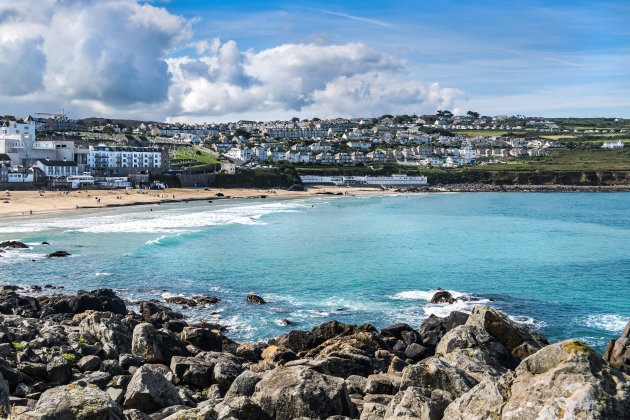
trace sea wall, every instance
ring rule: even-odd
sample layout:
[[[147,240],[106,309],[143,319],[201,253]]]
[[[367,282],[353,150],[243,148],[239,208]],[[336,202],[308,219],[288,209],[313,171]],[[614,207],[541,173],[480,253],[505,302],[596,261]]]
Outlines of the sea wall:
[[[189,324],[174,307],[213,306],[219,299],[212,297],[170,298],[165,301],[124,302],[111,290],[80,291],[74,296],[63,295],[63,290],[49,286],[24,289],[12,286],[0,287],[0,410],[18,419],[281,419],[299,418],[320,419],[459,419],[482,418],[524,419],[547,418],[627,418],[630,414],[629,327],[606,353],[612,364],[580,341],[571,340],[550,344],[541,335],[486,306],[475,306],[471,314],[452,312],[447,318],[430,317],[419,325],[396,324],[379,331],[370,324],[350,325],[331,320],[308,331],[293,330],[267,343],[238,344],[226,337],[222,325],[205,323]],[[433,298],[446,306],[453,300],[445,291]],[[253,305],[267,304],[253,294],[246,300]],[[140,305],[137,313],[128,309],[129,304]]]

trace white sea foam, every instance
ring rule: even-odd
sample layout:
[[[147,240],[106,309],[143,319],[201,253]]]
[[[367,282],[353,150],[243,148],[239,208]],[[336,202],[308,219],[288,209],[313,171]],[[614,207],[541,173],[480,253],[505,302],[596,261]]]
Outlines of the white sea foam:
[[[434,304],[428,303],[436,292],[440,291],[438,288],[426,291],[420,290],[413,290],[400,292],[391,297],[392,299],[403,300],[423,300],[428,302],[421,308],[426,316],[434,315],[440,317],[446,317],[453,311],[457,311],[469,313],[475,305],[484,305],[489,304],[492,300],[477,297],[469,293],[452,290],[442,290],[449,292],[453,297],[457,299],[453,304]]]
[[[417,290],[413,290],[400,292],[393,296],[394,299],[409,300],[423,300],[430,301],[433,296],[436,292],[441,291],[438,289],[433,289],[428,291]],[[450,293],[455,298],[460,298],[466,296],[471,296],[469,294],[452,290],[443,290]]]
[[[98,272],[94,274],[96,275],[95,276],[99,277],[104,276],[109,276],[113,275],[113,273],[103,272]]]
[[[158,244],[162,243],[160,241],[168,237],[167,235],[163,235],[153,240],[149,240],[144,244],[149,245]]]
[[[93,233],[177,233],[195,231],[202,227],[232,224],[256,225],[265,223],[259,220],[264,215],[275,213],[297,212],[304,204],[299,200],[287,202],[251,203],[236,206],[232,205],[211,208],[205,207],[173,208],[149,212],[145,209],[121,213],[117,212],[111,214],[85,215],[79,218],[71,217],[45,218],[37,221],[19,222],[12,221],[10,225],[0,226],[0,233],[26,233],[41,232],[53,230],[63,230]]]
[[[613,314],[604,314],[602,315],[591,315],[587,316],[583,322],[589,327],[594,328],[600,329],[613,332],[619,332],[623,331],[628,321],[628,317],[623,317],[619,315]]]

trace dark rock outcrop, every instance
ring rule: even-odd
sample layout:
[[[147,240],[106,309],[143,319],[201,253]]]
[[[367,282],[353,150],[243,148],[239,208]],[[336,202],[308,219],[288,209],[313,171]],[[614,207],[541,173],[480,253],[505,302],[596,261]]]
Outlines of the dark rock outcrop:
[[[256,304],[264,304],[268,303],[261,297],[253,294],[251,294],[246,297],[246,302]]]
[[[604,355],[605,359],[609,361],[612,365],[621,371],[630,374],[630,320],[629,320],[624,330],[619,338],[609,342]]]
[[[19,241],[2,241],[4,242],[0,242],[0,249],[4,249],[8,248],[13,249],[27,249],[30,247],[29,246]]]
[[[49,258],[59,258],[71,256],[71,254],[66,251],[60,250],[47,254],[48,259]]]
[[[430,303],[435,304],[439,304],[446,303],[451,304],[455,303],[456,299],[453,297],[451,293],[445,290],[440,290],[433,295],[430,301]]]

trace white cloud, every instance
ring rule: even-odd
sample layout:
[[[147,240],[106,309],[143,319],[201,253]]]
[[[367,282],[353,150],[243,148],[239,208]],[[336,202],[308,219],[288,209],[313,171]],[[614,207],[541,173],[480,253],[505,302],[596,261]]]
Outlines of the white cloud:
[[[240,50],[234,41],[221,42],[218,38],[195,40],[192,33],[192,23],[161,8],[134,0],[24,0],[19,3],[7,0],[0,0],[0,73],[4,77],[0,84],[0,102],[21,107],[26,112],[43,111],[42,106],[73,107],[73,116],[95,115],[124,116],[149,119],[219,120],[228,115],[325,116],[373,115],[400,112],[432,112],[439,108],[448,108],[463,95],[461,91],[409,79],[406,62],[392,55],[380,52],[361,43],[349,43],[340,45],[286,44],[260,51]],[[198,57],[178,56],[185,48],[195,48]]]
[[[56,98],[61,101],[90,100],[121,107],[136,103],[154,103],[166,100],[170,79],[165,59],[168,51],[190,36],[189,24],[182,18],[171,14],[164,9],[130,0],[97,1],[25,0],[18,3],[4,1],[0,3],[0,53],[3,57],[0,68],[10,89],[1,89],[0,93],[8,96],[32,94],[36,93],[41,99]]]
[[[451,107],[455,99],[462,96],[464,92],[454,89],[442,88],[436,83],[426,83],[405,79],[406,67],[404,62],[390,55],[379,52],[360,43],[324,46],[312,44],[287,44],[257,52],[249,51],[241,52],[234,41],[229,41],[217,48],[215,53],[197,59],[188,57],[173,58],[168,60],[173,79],[170,94],[173,115],[171,119],[214,116],[237,113],[264,114],[274,111],[280,114],[298,113],[304,115],[334,116],[373,115],[394,112],[432,112],[439,108]]]

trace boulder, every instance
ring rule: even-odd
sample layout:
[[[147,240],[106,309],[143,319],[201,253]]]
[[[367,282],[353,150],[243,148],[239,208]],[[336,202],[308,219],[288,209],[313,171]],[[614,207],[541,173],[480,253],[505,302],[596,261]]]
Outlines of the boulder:
[[[381,335],[387,337],[394,337],[400,340],[404,340],[402,336],[403,332],[410,332],[414,331],[412,327],[405,323],[400,323],[381,329]]]
[[[255,387],[258,382],[263,378],[263,374],[253,372],[249,370],[244,370],[239,376],[235,378],[225,395],[225,398],[230,398],[235,397],[246,396],[251,397],[255,391]]]
[[[148,323],[141,323],[134,328],[132,342],[132,352],[137,355],[144,357],[148,363],[158,363],[169,364],[172,356],[188,356],[189,354],[184,343],[176,337],[162,331],[156,330],[152,324]]]
[[[436,354],[442,360],[463,370],[469,375],[480,381],[487,375],[498,377],[508,369],[513,369],[518,365],[519,359],[513,355],[500,343],[484,331],[479,330],[468,325],[464,325],[455,328],[447,333],[438,344],[436,348]]]
[[[49,380],[57,382],[61,384],[67,383],[72,377],[72,366],[71,362],[64,358],[59,356],[55,356],[46,366],[47,375]]]
[[[59,420],[71,419],[82,420],[111,420],[124,418],[122,410],[107,394],[94,385],[83,383],[77,383],[53,388],[46,390],[39,399],[35,407],[33,412],[28,412],[25,418]]]
[[[91,312],[80,321],[79,328],[81,332],[88,333],[103,345],[103,350],[108,354],[115,352],[117,355],[131,352],[132,341],[130,332],[126,325],[121,321],[119,317],[111,312]]]
[[[407,366],[403,371],[400,389],[404,390],[410,387],[426,388],[432,391],[439,389],[448,392],[454,397],[458,397],[466,392],[478,383],[478,382],[456,366],[452,366],[438,359],[432,359],[425,363]]]
[[[175,356],[171,359],[170,368],[177,379],[177,382],[183,382],[203,388],[208,387],[211,383],[213,369],[214,365],[206,363],[203,359],[188,357]]]
[[[521,360],[534,353],[550,343],[541,335],[535,331],[528,328],[511,320],[505,315],[486,306],[475,306],[465,324],[486,332],[503,345],[509,351]]]
[[[306,355],[307,358],[316,358],[321,359],[333,356],[345,355],[346,356],[353,354],[373,358],[375,354],[378,350],[388,350],[388,346],[383,340],[377,332],[359,332],[354,334],[346,336],[337,336],[326,341],[309,351]]]
[[[28,246],[22,242],[18,241],[2,241],[4,242],[0,242],[0,249],[12,248],[13,249],[27,249],[30,247]]]
[[[100,366],[102,361],[101,358],[95,355],[90,355],[82,357],[77,363],[77,367],[83,372],[88,371],[97,371]]]
[[[425,420],[441,419],[444,412],[447,407],[452,401],[451,395],[447,392],[439,390],[430,391],[424,388],[410,387],[405,390],[397,393],[389,404],[385,413],[385,418],[390,419],[396,418],[413,419],[427,419]]]
[[[166,407],[183,404],[183,400],[178,393],[177,389],[164,375],[157,371],[152,366],[146,365],[136,370],[127,388],[124,400],[124,408],[129,409],[140,409],[146,413],[150,413]]]
[[[397,393],[400,387],[401,382],[401,378],[397,376],[393,375],[385,374],[376,374],[368,376],[363,393],[366,394],[386,394],[393,395]]]
[[[214,407],[218,419],[258,420],[269,419],[269,416],[256,404],[247,396],[226,398]]]
[[[81,313],[90,310],[108,312],[112,312],[119,315],[123,315],[127,313],[126,305],[122,299],[117,296],[113,290],[105,288],[79,294],[71,299],[70,303],[70,307],[73,313]]]
[[[183,328],[182,335],[181,333],[182,340],[186,341],[196,346],[205,351],[222,351],[222,340],[220,335],[214,332],[208,327],[198,327],[188,326]]]
[[[48,259],[49,258],[54,258],[67,257],[72,255],[66,251],[60,250],[47,254]]]
[[[142,302],[140,305],[140,313],[143,318],[147,321],[159,327],[163,326],[167,321],[179,320],[183,318],[183,314],[173,311],[169,308],[152,302]]]
[[[619,339],[611,340],[608,345],[605,352],[605,357],[610,363],[613,366],[625,373],[630,374],[630,320],[629,320]]]
[[[268,303],[261,297],[253,294],[251,294],[246,297],[246,302],[256,304],[264,304]]]
[[[384,419],[387,410],[387,406],[379,403],[365,403],[361,412],[360,420],[380,420]]]
[[[344,380],[319,373],[305,366],[293,366],[277,368],[265,374],[261,381],[257,383],[252,399],[270,418],[279,419],[306,417],[323,419],[335,415],[354,415],[354,408],[351,402],[345,386]]]
[[[196,306],[197,302],[193,299],[183,297],[179,296],[176,296],[172,297],[165,298],[166,303],[174,304],[190,306]]]
[[[258,362],[261,358],[262,352],[262,348],[257,345],[247,344],[243,344],[236,349],[235,354],[239,357],[249,362],[254,362],[252,363]]]
[[[215,304],[219,302],[219,298],[212,296],[193,296],[193,298],[198,304],[203,305],[211,304]]]
[[[500,417],[505,420],[551,418],[608,418],[613,419],[628,418],[630,411],[630,377],[611,367],[609,363],[584,343],[576,340],[570,340],[547,346],[522,361],[513,373],[509,372],[498,380],[486,379],[453,402],[445,412],[445,418],[459,419]]]
[[[447,317],[442,318],[431,314],[422,324],[417,331],[422,338],[420,344],[432,350],[446,333],[457,326],[465,324],[468,318],[468,314],[456,311],[452,311]]]
[[[365,324],[360,326],[342,323],[333,320],[314,327],[311,331],[294,330],[286,334],[279,336],[273,343],[279,346],[287,348],[297,353],[311,350],[325,341],[335,337],[351,335],[360,332],[375,332],[376,328],[368,324]]]
[[[228,360],[223,361],[218,361],[214,366],[212,373],[212,382],[218,384],[219,387],[222,393],[224,393],[228,390],[235,379],[241,374],[243,370],[242,366],[238,363]]]
[[[451,293],[445,290],[440,290],[433,295],[430,301],[430,303],[435,304],[440,304],[444,303],[451,304],[455,303],[456,299],[453,297]]]
[[[213,400],[209,400],[201,403],[194,408],[179,411],[161,420],[217,420],[216,413],[214,409],[217,402]]]
[[[22,317],[31,318],[39,317],[39,315],[41,308],[38,300],[32,297],[19,295],[13,292],[10,292],[0,295],[0,313],[6,315],[17,315]]]

